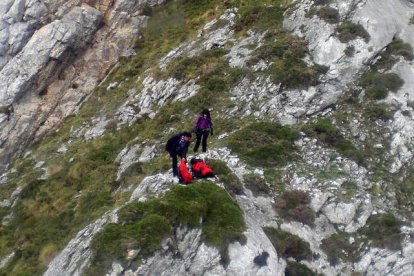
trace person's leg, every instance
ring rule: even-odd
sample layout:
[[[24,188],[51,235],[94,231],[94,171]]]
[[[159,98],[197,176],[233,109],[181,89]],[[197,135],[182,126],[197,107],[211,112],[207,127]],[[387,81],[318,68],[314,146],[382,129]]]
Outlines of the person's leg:
[[[202,152],[206,152],[207,146],[207,140],[209,133],[210,132],[206,131],[203,133],[202,142]]]
[[[193,152],[197,152],[200,145],[202,133],[201,132],[197,132],[196,135],[196,142],[193,150],[195,151]]]
[[[177,157],[177,153],[170,153],[170,155],[172,159],[172,164],[173,176],[178,176]]]

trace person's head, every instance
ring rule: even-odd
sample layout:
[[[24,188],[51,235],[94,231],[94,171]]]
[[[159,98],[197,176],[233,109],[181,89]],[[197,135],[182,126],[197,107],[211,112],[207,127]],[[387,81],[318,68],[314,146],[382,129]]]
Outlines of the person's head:
[[[184,140],[186,141],[190,141],[192,137],[192,134],[189,132],[183,132],[182,136],[183,135],[184,136]]]
[[[202,116],[206,117],[210,117],[210,111],[207,109],[203,109],[202,114],[201,112]]]

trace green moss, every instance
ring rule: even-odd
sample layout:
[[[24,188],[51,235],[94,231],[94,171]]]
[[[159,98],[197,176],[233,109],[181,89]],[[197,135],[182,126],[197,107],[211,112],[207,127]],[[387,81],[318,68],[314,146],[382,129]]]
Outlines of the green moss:
[[[350,235],[346,233],[340,232],[332,235],[328,238],[323,240],[321,245],[321,249],[325,252],[331,265],[334,266],[338,264],[342,260],[346,262],[350,262],[352,263],[358,261],[360,252],[358,250],[358,243],[356,242],[351,244],[349,241]]]
[[[310,249],[309,243],[304,241],[297,236],[281,230],[269,227],[262,228],[272,243],[278,253],[281,256],[286,259],[291,258],[295,259],[297,261],[308,260],[308,261],[312,260],[312,253]]]
[[[401,223],[393,214],[389,213],[385,213],[371,216],[367,221],[367,225],[358,231],[364,235],[371,241],[374,246],[382,248],[386,248],[390,250],[401,250],[402,234],[400,228],[402,227]]]
[[[309,207],[310,201],[310,197],[306,192],[298,190],[293,190],[284,192],[276,201],[274,206],[279,215],[283,218],[287,220],[292,220],[301,222],[310,226],[314,226],[314,221],[316,216],[314,211]]]
[[[226,189],[230,194],[235,195],[240,195],[244,194],[243,188],[242,184],[235,174],[228,168],[225,162],[217,160],[210,159],[205,162],[214,170],[215,175],[220,179],[220,180],[224,185]]]
[[[110,224],[94,239],[92,246],[94,254],[92,264],[86,274],[90,275],[98,272],[105,273],[114,260],[121,262],[124,266],[128,266],[125,253],[127,249],[139,249],[138,259],[152,254],[155,250],[160,249],[160,243],[163,238],[173,235],[174,227],[202,227],[202,240],[208,244],[217,247],[222,254],[223,261],[227,258],[227,247],[230,242],[243,240],[244,223],[241,210],[222,189],[209,182],[198,182],[190,186],[183,187],[179,186],[175,187],[159,199],[153,199],[146,202],[135,202],[128,205],[119,211],[119,224]]]
[[[368,33],[360,24],[356,24],[348,21],[349,22],[344,22],[338,26],[337,31],[336,29],[338,38],[342,43],[346,43],[357,38],[358,37],[362,38],[367,42],[369,41],[370,37]]]
[[[253,166],[262,166],[266,167],[275,166],[280,166],[286,164],[289,160],[293,160],[295,156],[295,150],[294,142],[298,137],[298,132],[287,126],[282,126],[278,124],[267,122],[262,122],[258,123],[253,123],[231,135],[228,141],[229,148],[236,153],[249,164]]]

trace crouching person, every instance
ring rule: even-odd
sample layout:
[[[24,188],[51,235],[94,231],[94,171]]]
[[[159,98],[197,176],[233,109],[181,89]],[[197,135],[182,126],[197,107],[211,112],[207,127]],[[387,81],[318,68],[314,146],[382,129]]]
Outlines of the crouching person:
[[[177,168],[178,163],[177,156],[178,156],[185,161],[186,161],[186,157],[189,145],[190,145],[192,136],[191,133],[187,132],[182,132],[184,133],[177,134],[171,137],[167,142],[165,148],[166,150],[169,154],[172,159],[172,166],[173,176],[179,177],[178,176],[178,166]]]

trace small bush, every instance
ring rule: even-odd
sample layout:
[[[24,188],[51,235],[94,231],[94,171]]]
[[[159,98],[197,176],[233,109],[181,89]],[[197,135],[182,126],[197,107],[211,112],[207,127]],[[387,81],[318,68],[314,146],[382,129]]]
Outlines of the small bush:
[[[370,240],[374,246],[382,248],[386,248],[390,250],[401,250],[402,234],[400,229],[402,224],[390,213],[374,215],[369,218],[365,227],[359,231],[366,236]]]
[[[284,192],[280,198],[276,200],[275,204],[275,208],[278,214],[283,218],[287,220],[292,220],[301,222],[310,226],[314,226],[314,221],[316,216],[314,211],[309,207],[310,200],[309,196],[306,192],[298,190],[293,190]]]
[[[293,258],[297,261],[308,260],[309,262],[312,258],[312,253],[309,244],[301,239],[297,236],[281,230],[269,227],[262,228],[272,243],[276,250],[284,259]]]
[[[270,190],[268,186],[266,184],[265,180],[259,176],[254,174],[246,174],[248,175],[244,175],[244,180],[246,188],[250,189],[252,192],[254,196],[265,195],[269,195]]]
[[[235,195],[240,195],[244,194],[243,188],[242,184],[235,174],[230,170],[224,162],[217,160],[208,159],[206,162],[213,170],[215,174],[220,180],[224,185],[226,189],[230,194]]]
[[[359,24],[357,24],[347,21],[349,22],[345,22],[338,26],[337,31],[338,38],[342,43],[346,43],[357,38],[358,37],[362,38],[367,42],[369,41],[370,37],[366,30]]]
[[[339,13],[336,9],[329,7],[321,7],[316,13],[320,18],[328,23],[333,24],[335,24],[339,22]]]

